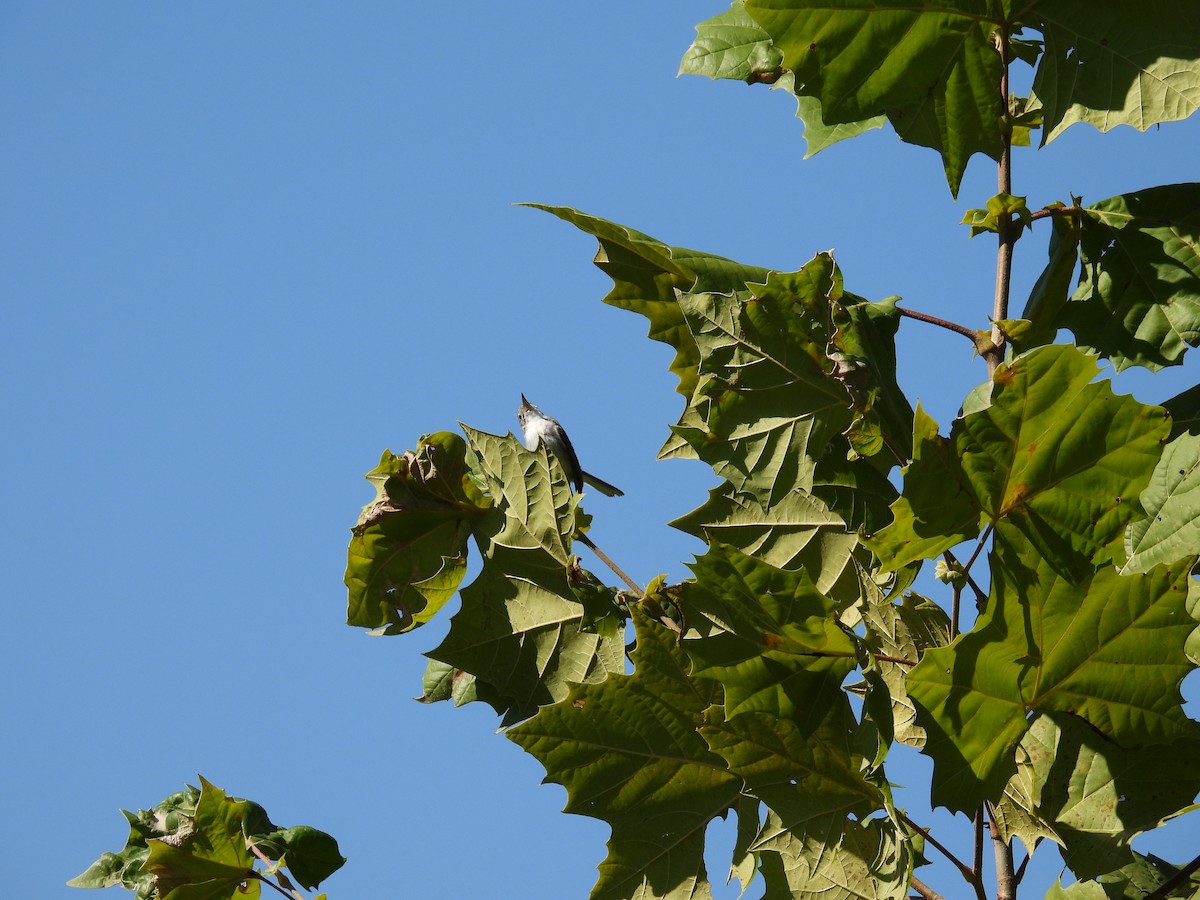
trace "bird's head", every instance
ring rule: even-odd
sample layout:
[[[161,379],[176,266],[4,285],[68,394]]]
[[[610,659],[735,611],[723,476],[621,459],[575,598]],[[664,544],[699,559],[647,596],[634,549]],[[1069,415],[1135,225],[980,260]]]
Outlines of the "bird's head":
[[[529,417],[535,415],[541,415],[540,410],[534,405],[529,402],[522,392],[521,399],[521,405],[517,412],[518,421],[523,426]]]

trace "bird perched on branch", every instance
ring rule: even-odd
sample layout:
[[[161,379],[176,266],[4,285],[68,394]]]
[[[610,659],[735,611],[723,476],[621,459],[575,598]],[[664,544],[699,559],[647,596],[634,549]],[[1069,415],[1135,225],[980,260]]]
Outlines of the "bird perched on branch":
[[[570,483],[576,492],[582,492],[584,482],[606,496],[623,496],[623,491],[608,483],[582,470],[576,453],[564,429],[554,418],[547,416],[537,407],[529,402],[522,393],[522,402],[516,414],[523,431],[525,447],[531,450],[535,449],[540,441],[545,443],[547,447],[560,462]]]

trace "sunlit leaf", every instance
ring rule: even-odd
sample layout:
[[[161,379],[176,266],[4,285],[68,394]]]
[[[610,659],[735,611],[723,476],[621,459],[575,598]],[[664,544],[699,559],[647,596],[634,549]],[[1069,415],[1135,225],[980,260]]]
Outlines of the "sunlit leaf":
[[[1163,186],[1114,197],[1086,208],[1082,226],[1082,275],[1071,301],[1062,308],[1058,323],[1072,329],[1079,343],[1110,357],[1117,371],[1135,364],[1154,370],[1180,363],[1188,347],[1200,344],[1200,183]]]
[[[471,445],[500,504],[477,522],[474,531],[483,559],[483,568],[475,580],[461,591],[463,603],[442,643],[427,655],[452,668],[474,676],[477,696],[494,706],[508,724],[533,715],[540,706],[562,700],[573,684],[601,681],[610,672],[623,670],[623,642],[618,632],[583,627],[589,615],[568,581],[578,495],[572,493],[560,464],[542,445],[529,452],[512,435],[501,437],[465,427]]]
[[[725,689],[725,711],[730,718],[747,711],[765,711],[787,718],[801,719],[821,718],[830,704],[845,703],[839,684],[856,663],[855,642],[840,625],[836,603],[821,593],[806,572],[783,570],[729,548],[715,546],[692,564],[696,579],[683,585],[682,604],[692,615],[705,616],[724,632],[683,644],[697,664],[696,672],[720,681]]]
[[[397,456],[385,450],[379,466],[365,476],[376,485],[377,499],[365,508],[350,543],[345,581],[348,588],[347,624],[367,628],[384,628],[387,635],[413,630],[433,618],[454,593],[465,573],[468,535],[473,524],[491,505],[472,482],[465,441],[449,431],[423,436],[416,450]]]
[[[969,157],[978,151],[998,159],[1001,149],[1000,124],[1005,108],[997,88],[1002,66],[991,33],[1002,26],[1003,12],[1000,3],[986,2],[959,9],[947,4],[920,3],[899,5],[878,0],[850,0],[817,8],[801,0],[746,0],[745,7],[783,54],[783,65],[795,73],[796,91],[819,99],[824,122],[831,124],[858,122],[886,114],[902,139],[936,149],[941,153],[951,191],[956,194]]]
[[[876,664],[888,687],[892,709],[894,739],[919,749],[925,745],[925,730],[916,723],[916,712],[906,688],[908,672],[929,648],[947,646],[950,640],[950,620],[945,611],[932,601],[913,593],[905,593],[900,604],[890,601],[880,592],[864,605],[863,620],[866,627],[866,642],[871,651],[892,658],[878,660]]]
[[[1072,124],[1085,121],[1104,132],[1123,123],[1144,130],[1157,123],[1187,118],[1200,106],[1200,36],[1192,0],[1157,0],[1151,5],[1124,3],[1097,3],[1092,0],[1055,0],[1038,4],[1035,12],[1046,46],[1036,74],[1033,87],[1045,119],[1042,143],[1052,140]]]
[[[1026,731],[1030,712],[1070,712],[1122,745],[1165,744],[1190,734],[1191,723],[1182,710],[1179,684],[1192,667],[1183,646],[1197,624],[1188,613],[1188,592],[1195,589],[1187,566],[1159,567],[1141,575],[1122,575],[1107,565],[1079,578],[1067,578],[1037,554],[1011,524],[999,525],[991,561],[993,591],[974,628],[945,649],[931,649],[909,675],[907,687],[929,739],[924,751],[935,760],[933,788],[934,801],[953,810],[971,811],[984,799],[996,800],[1015,771],[1014,748]]]
[[[600,877],[591,895],[594,900],[613,898],[694,898],[711,896],[704,860],[704,830],[713,818],[723,814],[737,801],[741,782],[710,749],[698,731],[706,709],[721,698],[717,683],[690,675],[688,661],[670,631],[651,623],[645,615],[636,611],[637,646],[632,655],[633,675],[615,673],[601,684],[574,687],[567,701],[543,709],[536,717],[508,731],[508,736],[545,765],[548,780],[564,785],[568,794],[567,812],[599,818],[612,826],[608,857],[600,866]]]
[[[680,379],[676,390],[690,402],[697,386],[699,355],[676,299],[677,291],[723,292],[744,291],[748,283],[765,281],[769,270],[760,267],[743,265],[715,255],[669,246],[642,233],[567,207],[527,204],[559,217],[598,239],[600,245],[594,263],[614,281],[613,289],[603,298],[606,303],[644,315],[650,322],[648,337],[672,346],[677,352],[669,368]],[[685,442],[673,438],[668,441],[659,455],[685,457],[693,455]],[[686,409],[681,424],[687,425],[691,418]]]
[[[1165,446],[1162,457],[1141,497],[1141,502],[1146,514],[1144,518],[1132,522],[1126,533],[1125,546],[1129,559],[1122,571],[1145,572],[1155,565],[1200,556],[1200,436],[1185,432]]]
[[[940,552],[979,533],[971,508],[993,523],[1010,522],[1047,559],[1063,573],[1079,573],[1090,564],[1112,559],[1115,541],[1136,512],[1138,495],[1148,483],[1168,429],[1164,411],[1113,393],[1108,382],[1093,382],[1098,370],[1095,360],[1069,345],[1041,346],[997,368],[988,401],[955,421],[949,443],[942,440],[924,423],[918,436],[922,457],[911,466],[901,498],[893,505],[895,521],[867,543],[889,569]]]
[[[1131,863],[1129,844],[1136,836],[1191,808],[1200,788],[1200,728],[1192,726],[1189,732],[1167,744],[1127,748],[1107,740],[1074,716],[1056,714],[1039,716],[1032,724],[1025,744],[1044,749],[1031,755],[1038,814],[1051,823],[1065,846],[1064,858],[1079,879],[1093,878]]]
[[[715,79],[734,79],[743,81],[778,72],[784,55],[774,47],[770,37],[745,10],[741,0],[736,0],[730,9],[701,23],[696,26],[697,36],[682,58],[679,73],[706,76]]]
[[[930,558],[979,533],[980,512],[978,500],[958,457],[959,452],[952,441],[941,436],[936,422],[918,406],[914,417],[913,460],[905,469],[903,494],[892,503],[893,522],[865,542],[881,561],[881,571],[893,571],[922,559]]]
[[[823,829],[814,821],[802,832],[783,828],[777,817],[769,815],[761,838],[754,846],[765,861],[774,854],[778,862],[771,868],[763,867],[768,899],[809,900],[903,900],[908,894],[912,865],[911,847],[893,821],[874,817],[863,822],[826,817]]]
[[[778,568],[806,570],[822,593],[844,599],[848,590],[857,596],[857,579],[852,566],[853,554],[859,543],[857,535],[847,530],[846,524],[817,497],[798,491],[793,492],[768,509],[751,496],[726,486],[712,490],[708,503],[670,524],[711,544],[726,544]]]

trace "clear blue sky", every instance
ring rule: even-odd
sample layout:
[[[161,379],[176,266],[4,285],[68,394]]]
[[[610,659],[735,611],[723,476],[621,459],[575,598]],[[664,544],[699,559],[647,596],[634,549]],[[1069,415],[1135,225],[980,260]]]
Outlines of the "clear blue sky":
[[[624,499],[589,498],[596,540],[637,578],[682,577],[698,543],[664,525],[702,503],[715,478],[704,466],[653,459],[680,409],[666,347],[646,341],[644,319],[600,304],[608,282],[590,263],[594,242],[545,214],[511,205],[526,200],[575,206],[681,245],[788,270],[833,247],[852,291],[875,299],[899,293],[909,306],[983,327],[991,303],[994,246],[957,223],[995,191],[994,167],[978,157],[952,203],[936,155],[878,131],[803,161],[802,129],[783,93],[674,75],[697,23],[726,5],[624,0],[590,5],[534,0],[523,3],[7,3],[0,12],[0,288],[3,294],[3,585],[6,650],[0,657],[6,897],[86,898],[62,884],[126,838],[118,808],[148,807],[201,774],[233,794],[259,800],[280,825],[310,824],[335,834],[350,862],[325,885],[332,897],[585,897],[608,835],[602,822],[562,815],[563,789],[540,785],[541,766],[498,734],[489,708],[416,705],[424,652],[440,642],[444,620],[403,638],[376,639],[344,626],[347,529],[373,492],[361,478],[386,446],[398,451],[459,420],[499,433],[513,428],[521,391],[568,427],[587,468],[625,488]],[[1105,138],[1079,125],[1045,151],[1018,154],[1014,188],[1034,205],[1196,179],[1200,125],[1195,120],[1140,135],[1127,128]],[[984,369],[960,338],[908,321],[900,335],[901,371],[910,392],[945,426]],[[1156,402],[1196,382],[1192,364],[1163,378],[1121,380],[1142,399]],[[1045,227],[1018,247],[1017,310],[1045,257]],[[894,780],[920,786],[929,769],[918,759],[888,769]],[[953,897],[963,889],[943,869],[929,878]],[[923,798],[919,789],[901,796],[920,820]]]

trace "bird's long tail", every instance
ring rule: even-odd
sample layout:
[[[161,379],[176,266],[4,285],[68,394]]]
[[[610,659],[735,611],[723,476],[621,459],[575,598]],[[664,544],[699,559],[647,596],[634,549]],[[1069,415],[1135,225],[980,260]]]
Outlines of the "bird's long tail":
[[[586,472],[582,472],[582,477],[584,482],[606,496],[623,496],[624,492],[618,488]]]

